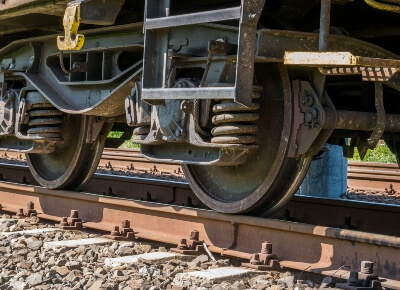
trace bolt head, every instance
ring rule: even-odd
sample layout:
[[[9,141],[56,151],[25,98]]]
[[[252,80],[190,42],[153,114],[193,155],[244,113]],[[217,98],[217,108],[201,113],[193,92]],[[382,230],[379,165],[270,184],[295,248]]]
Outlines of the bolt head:
[[[308,123],[312,121],[313,119],[313,117],[311,113],[307,112],[305,115],[305,121]]]
[[[196,230],[195,230],[191,232],[190,236],[190,240],[198,241],[199,239],[199,232]]]
[[[361,268],[364,269],[373,269],[373,262],[369,261],[362,261],[361,264]]]
[[[187,243],[187,240],[185,239],[181,239],[178,245],[178,249],[184,250],[188,249],[188,247],[186,243]]]
[[[255,265],[260,265],[261,263],[259,258],[259,254],[255,253],[253,254],[252,255],[252,256],[250,260],[250,264]]]
[[[128,220],[123,220],[122,223],[122,227],[125,228],[129,228],[130,226],[130,221]]]
[[[71,210],[71,212],[70,217],[73,218],[78,218],[78,210]]]

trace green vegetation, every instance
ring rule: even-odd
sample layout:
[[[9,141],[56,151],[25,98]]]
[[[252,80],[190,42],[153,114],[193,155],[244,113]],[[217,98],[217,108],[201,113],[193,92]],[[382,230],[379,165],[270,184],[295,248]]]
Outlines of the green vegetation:
[[[111,131],[110,133],[109,131],[108,138],[120,138],[123,134],[123,132],[114,131]]]
[[[132,141],[128,140],[130,141],[126,141],[119,147],[122,148],[138,149],[140,148],[140,145],[136,143],[132,143]]]
[[[397,163],[395,155],[394,155],[386,145],[386,144],[382,142],[383,143],[380,142],[376,147],[374,150],[368,150],[365,157],[362,161],[367,162],[371,162],[390,163]],[[350,161],[361,161],[358,151],[355,148],[354,157],[350,159],[348,160]]]
[[[128,140],[126,141],[119,147],[122,148],[139,149],[140,147],[140,145],[135,143],[132,143],[132,140]],[[112,131],[108,134],[108,138],[120,138],[123,134],[123,132],[113,131]],[[132,138],[133,140],[133,137]]]

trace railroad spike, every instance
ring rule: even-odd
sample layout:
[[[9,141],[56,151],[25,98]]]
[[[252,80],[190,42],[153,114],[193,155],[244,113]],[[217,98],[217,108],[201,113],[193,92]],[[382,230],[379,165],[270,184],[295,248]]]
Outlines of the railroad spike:
[[[253,253],[249,263],[242,263],[241,266],[258,270],[281,270],[281,267],[278,259],[276,255],[272,253],[272,243],[267,241],[266,241],[262,243],[260,253]]]
[[[26,215],[24,213],[22,208],[20,208],[18,212],[14,215],[11,217],[17,219],[22,219],[26,217]]]
[[[361,263],[360,272],[355,271],[351,271],[348,279],[346,283],[336,283],[335,288],[350,290],[378,290],[382,289],[381,281],[378,276],[373,274],[373,262],[369,261],[362,261]]]
[[[186,255],[199,255],[206,254],[206,252],[203,245],[204,241],[199,239],[199,233],[196,229],[190,233],[190,235],[189,239],[184,238],[180,239],[179,243],[178,243],[176,248],[171,248],[170,251],[175,252]]]
[[[55,227],[58,228],[65,230],[79,230],[83,228],[83,221],[79,218],[79,214],[78,210],[71,210],[70,217],[63,217],[60,223],[61,224],[56,224]]]
[[[117,241],[133,241],[137,240],[136,234],[138,234],[138,232],[134,232],[134,231],[130,226],[130,221],[128,220],[123,220],[121,223],[121,227],[117,226],[114,226],[113,229],[109,235],[105,235],[102,237],[109,239]]]
[[[25,213],[23,208],[20,208],[18,212],[13,216],[11,217],[18,219],[29,218],[35,216],[37,216],[37,212],[34,208],[34,204],[31,200],[27,205],[26,212],[27,213]]]

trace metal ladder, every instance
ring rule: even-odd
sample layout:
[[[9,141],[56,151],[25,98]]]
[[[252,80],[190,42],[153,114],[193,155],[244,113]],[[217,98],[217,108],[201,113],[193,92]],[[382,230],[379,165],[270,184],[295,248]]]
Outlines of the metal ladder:
[[[144,28],[145,39],[144,52],[143,85],[142,99],[152,104],[163,104],[165,99],[210,99],[214,98],[223,99],[229,99],[247,106],[250,106],[252,102],[252,96],[254,65],[255,46],[256,42],[257,24],[266,0],[241,0],[241,5],[237,7],[193,13],[174,16],[170,16],[170,12],[171,0],[146,0]],[[174,88],[165,88],[165,65],[169,42],[169,29],[180,26],[185,26],[215,22],[227,21],[225,20],[239,20],[238,46],[235,85],[231,87]]]

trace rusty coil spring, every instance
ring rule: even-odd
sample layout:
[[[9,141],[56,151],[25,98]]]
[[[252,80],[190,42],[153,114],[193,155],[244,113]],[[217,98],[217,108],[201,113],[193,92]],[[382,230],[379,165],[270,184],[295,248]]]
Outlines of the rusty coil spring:
[[[222,102],[213,106],[213,111],[216,115],[212,119],[213,124],[217,125],[217,127],[213,128],[211,132],[214,137],[210,139],[212,143],[225,144],[252,144],[257,142],[257,138],[256,134],[259,128],[254,123],[259,119],[259,115],[256,111],[260,108],[260,104],[254,101],[250,107],[246,107],[240,104],[230,101],[222,101]],[[253,86],[252,100],[261,98],[262,86]]]
[[[62,130],[61,126],[63,122],[62,112],[57,109],[50,103],[42,100],[35,100],[38,102],[30,102],[28,112],[29,119],[28,124],[29,128],[30,127],[27,131],[28,136],[36,138],[46,138],[57,139],[62,138]]]

